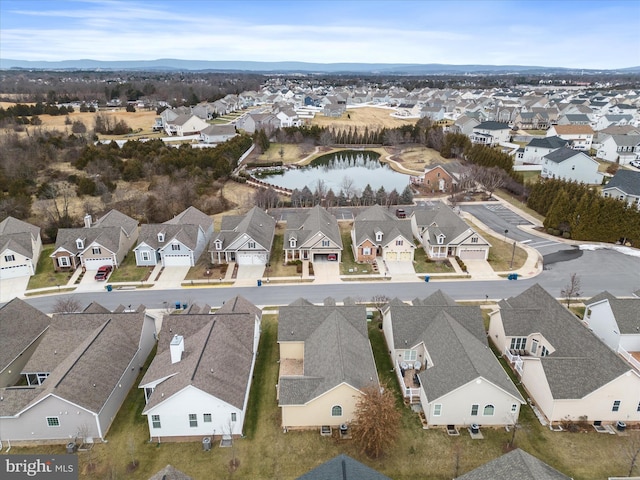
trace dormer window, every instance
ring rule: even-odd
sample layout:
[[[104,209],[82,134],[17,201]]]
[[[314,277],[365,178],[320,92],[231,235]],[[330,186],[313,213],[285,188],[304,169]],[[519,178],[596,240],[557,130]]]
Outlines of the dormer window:
[[[77,249],[84,249],[84,240],[79,238],[80,239],[76,239],[76,245]]]
[[[445,237],[446,236],[442,234],[437,236],[437,244],[444,244]]]
[[[158,233],[157,238],[159,243],[163,243],[165,240],[165,234],[163,232],[159,232],[161,233]]]
[[[376,234],[376,241],[378,242],[382,241],[383,236],[383,232],[379,231],[377,231]]]
[[[216,240],[214,243],[216,251],[217,250],[221,250],[222,248],[222,241],[220,240]]]
[[[297,243],[297,242],[295,238],[290,238],[289,240],[289,244],[290,248],[295,248]]]
[[[478,237],[475,237],[475,236],[471,238],[471,243],[478,243]]]

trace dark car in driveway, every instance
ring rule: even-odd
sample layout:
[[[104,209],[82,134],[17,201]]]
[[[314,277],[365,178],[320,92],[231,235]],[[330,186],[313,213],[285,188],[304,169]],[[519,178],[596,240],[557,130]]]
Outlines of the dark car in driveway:
[[[111,265],[104,265],[100,267],[99,267],[94,278],[98,281],[103,281],[107,279],[109,275],[113,268]]]

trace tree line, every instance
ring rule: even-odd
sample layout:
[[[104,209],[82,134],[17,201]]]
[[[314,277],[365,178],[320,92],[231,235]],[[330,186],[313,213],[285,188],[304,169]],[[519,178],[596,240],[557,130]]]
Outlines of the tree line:
[[[557,179],[541,179],[531,187],[527,206],[545,217],[544,226],[550,233],[573,239],[612,243],[619,242],[623,244],[630,243],[634,245],[640,245],[640,212],[637,208],[617,199],[603,197],[598,190],[583,184]]]

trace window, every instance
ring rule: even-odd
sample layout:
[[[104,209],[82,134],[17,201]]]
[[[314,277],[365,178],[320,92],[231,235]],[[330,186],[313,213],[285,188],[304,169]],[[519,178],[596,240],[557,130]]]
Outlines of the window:
[[[486,416],[493,416],[494,414],[495,407],[493,405],[489,404],[485,406],[483,410],[483,415]]]
[[[363,255],[370,255],[371,253],[371,248],[365,247],[362,251]]]
[[[5,262],[11,262],[15,261],[15,255],[11,254],[9,255],[5,255],[4,260],[5,258]]]
[[[433,415],[435,416],[439,416],[441,415],[442,405],[440,404],[435,404],[434,406]]]
[[[61,267],[69,267],[70,265],[70,261],[69,257],[58,257],[58,265]]]
[[[158,233],[157,238],[158,238],[158,242],[163,243],[165,241],[165,237],[164,233]]]
[[[412,362],[416,361],[417,357],[417,351],[415,350],[405,350],[404,353],[404,361],[408,362]]]
[[[544,357],[549,355],[549,351],[548,350],[545,346],[542,346],[540,357]]]
[[[97,255],[101,254],[101,248],[99,247],[93,247],[92,250],[92,254]]]
[[[59,417],[46,417],[47,426],[50,427],[58,427],[60,426]]]
[[[197,418],[197,414],[189,414],[189,423],[190,427],[197,427],[198,425]]]
[[[518,405],[516,404],[512,404],[511,407],[511,413],[516,413],[518,410]]]
[[[215,243],[215,249],[217,250],[221,250],[222,248],[222,242],[220,240],[216,240]]]
[[[256,243],[254,241],[250,241],[249,243],[248,241],[248,248],[251,249],[255,249],[256,247]]]
[[[322,247],[329,247],[330,245],[330,241],[325,239],[326,240],[322,240]]]
[[[158,429],[162,427],[161,426],[160,415],[152,415],[152,428]]]
[[[444,244],[444,242],[445,236],[443,235],[439,235],[437,238],[437,243],[440,244]]]
[[[237,418],[237,414],[234,412],[232,412],[231,415],[231,420],[232,422],[236,422]]]
[[[211,423],[212,421],[212,414],[208,413],[204,413],[206,414],[203,414],[203,422],[206,423]]]
[[[172,244],[172,251],[179,251],[180,249],[180,245],[178,244]]]
[[[382,241],[383,235],[383,233],[381,232],[376,232],[376,241],[378,242]]]
[[[612,412],[618,412],[620,408],[621,401],[619,400],[613,401]]]
[[[640,403],[639,401],[637,408],[637,412],[640,412]]]
[[[81,239],[77,239],[76,241],[76,245],[77,249],[83,249],[84,247],[84,241]]]
[[[332,407],[331,414],[333,417],[337,417],[342,416],[342,407],[338,405]]]
[[[526,349],[526,337],[515,337],[511,339],[511,347],[509,347],[513,350],[517,350]]]
[[[531,353],[535,355],[537,351],[538,343],[538,341],[534,339],[533,341],[532,339]]]
[[[475,237],[475,236],[471,238],[471,243],[478,243],[478,237]]]
[[[473,404],[471,408],[471,416],[477,416],[478,414],[479,409],[479,405],[477,404]]]
[[[145,261],[149,261],[150,259],[149,252],[147,251],[142,251],[141,254],[142,260]]]
[[[289,243],[290,248],[295,248],[297,243],[295,238],[290,238]]]
[[[397,240],[396,241],[396,246],[402,246],[403,244],[403,240],[399,239]]]

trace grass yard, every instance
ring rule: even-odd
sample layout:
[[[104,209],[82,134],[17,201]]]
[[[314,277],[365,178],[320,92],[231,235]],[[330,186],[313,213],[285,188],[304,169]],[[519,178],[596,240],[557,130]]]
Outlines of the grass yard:
[[[285,223],[277,223],[270,256],[269,278],[280,277],[293,277],[298,276],[297,267],[295,264],[284,265],[284,257],[283,244],[286,227]]]
[[[195,266],[190,268],[184,280],[212,280],[219,281],[225,277],[228,266],[227,264],[221,264],[211,265],[211,259],[208,252],[203,252]]]
[[[300,145],[296,144],[282,143],[271,143],[268,150],[260,155],[258,159],[259,162],[274,162],[281,161],[286,164],[296,162],[303,158]],[[279,154],[282,148],[282,156]]]
[[[371,107],[348,108],[340,118],[330,117],[326,117],[321,114],[317,114],[311,122],[312,125],[327,126],[338,128],[350,128],[348,127],[363,129],[368,126],[369,130],[375,129],[399,127],[403,125],[413,125],[418,119],[402,119],[390,116],[395,110],[389,108]]]
[[[481,230],[478,230],[492,246],[489,252],[488,261],[494,271],[499,272],[503,271],[516,270],[523,266],[528,257],[527,252],[516,245],[514,255],[514,243],[500,239]],[[513,263],[510,261],[513,257]]]
[[[147,280],[154,267],[137,267],[135,255],[133,252],[129,252],[119,267],[115,269],[109,278],[109,282],[142,282]]]
[[[66,285],[74,272],[55,272],[53,264],[53,260],[49,257],[53,252],[55,248],[54,245],[43,245],[43,247],[38,262],[35,275],[31,276],[28,283],[27,290],[50,287],[61,286]]]
[[[540,177],[540,172],[536,171],[521,171],[523,172],[519,172],[522,174],[525,185],[528,184],[535,184],[538,180]]]
[[[408,169],[421,172],[424,171],[425,166],[435,163],[447,164],[452,160],[444,159],[439,152],[433,149],[418,145],[412,145],[407,147],[395,147],[399,151],[394,153],[393,159],[397,161],[404,167]]]
[[[340,221],[339,226],[343,247],[340,266],[340,275],[361,275],[374,274],[378,275],[377,272],[374,272],[372,266],[368,264],[358,263],[355,261],[352,247],[351,230],[353,226],[353,221]]]
[[[455,274],[455,270],[447,259],[440,261],[427,261],[428,257],[426,253],[422,247],[417,246],[414,255],[414,270],[418,273],[435,274],[433,273],[451,274]]]

